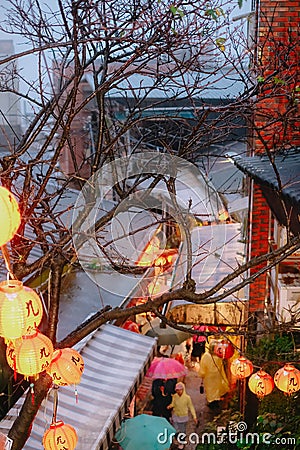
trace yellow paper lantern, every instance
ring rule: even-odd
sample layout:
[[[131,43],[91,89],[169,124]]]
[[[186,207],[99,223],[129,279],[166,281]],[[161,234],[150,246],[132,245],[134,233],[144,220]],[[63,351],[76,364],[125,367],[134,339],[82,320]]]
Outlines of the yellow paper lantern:
[[[11,341],[7,346],[6,349],[6,359],[8,363],[9,366],[14,370],[15,378],[16,380],[16,361],[15,348]]]
[[[18,204],[15,198],[11,192],[7,189],[3,187],[0,187],[0,220],[1,224],[0,231],[0,246],[2,246],[12,239],[19,227],[21,222],[21,218]]]
[[[232,362],[230,368],[231,371],[234,376],[239,379],[243,379],[246,378],[252,374],[253,370],[253,364],[247,359],[243,356],[241,356],[233,361]]]
[[[31,376],[35,376],[41,372],[47,369],[50,365],[53,353],[53,344],[49,338],[36,330],[36,331],[26,335],[16,341],[15,349],[16,367],[17,372],[24,375],[27,378]]]
[[[51,376],[53,380],[53,383],[59,386],[64,386],[79,383],[84,369],[84,361],[81,355],[75,350],[71,348],[62,348],[54,351],[51,363],[48,372]]]
[[[32,328],[34,329],[38,327],[41,321],[43,313],[43,308],[42,303],[38,295],[31,288],[24,286],[22,282],[17,280],[0,281],[0,336],[4,337],[7,340],[13,340],[18,338],[27,333]]]
[[[300,389],[300,371],[291,364],[286,364],[276,372],[274,376],[274,381],[277,388],[286,393],[290,395],[296,392]]]
[[[77,434],[74,428],[70,425],[66,424],[62,421],[58,421],[51,424],[50,428],[44,433],[43,440],[43,445],[45,450],[60,450],[65,449],[70,450],[74,450],[77,444],[78,439]]]
[[[262,398],[266,395],[267,395],[271,393],[274,387],[274,383],[273,378],[269,374],[262,370],[259,370],[259,371],[251,375],[248,382],[249,389],[260,398]]]

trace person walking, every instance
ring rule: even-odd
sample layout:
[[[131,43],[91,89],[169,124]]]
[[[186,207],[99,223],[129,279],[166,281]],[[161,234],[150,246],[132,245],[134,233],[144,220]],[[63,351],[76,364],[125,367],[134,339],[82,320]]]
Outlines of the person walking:
[[[169,421],[171,416],[171,411],[167,407],[172,400],[172,396],[175,392],[175,386],[177,382],[176,378],[172,379],[165,380],[161,379],[157,379],[153,380],[152,385],[152,394],[153,398],[152,405],[152,411],[153,415],[157,416],[164,417]]]
[[[189,417],[188,416],[190,412],[196,425],[199,423],[197,418],[195,409],[190,396],[186,392],[184,383],[180,382],[175,385],[175,393],[172,397],[172,402],[166,407],[172,411],[172,421],[173,425],[177,432],[186,433],[187,425]]]
[[[194,334],[192,340],[192,344],[191,361],[194,362],[199,362],[201,358],[202,355],[205,351],[206,338],[205,335],[198,335]],[[196,325],[192,327],[194,328],[193,329],[198,331],[200,332],[204,332],[206,331],[206,327],[202,325]]]
[[[220,404],[220,401],[225,394],[229,392],[229,383],[225,371],[222,359],[212,353],[213,351],[212,345],[210,343],[209,350],[204,353],[201,358],[199,371],[198,373],[200,378],[202,378],[207,401],[209,408],[219,408]]]

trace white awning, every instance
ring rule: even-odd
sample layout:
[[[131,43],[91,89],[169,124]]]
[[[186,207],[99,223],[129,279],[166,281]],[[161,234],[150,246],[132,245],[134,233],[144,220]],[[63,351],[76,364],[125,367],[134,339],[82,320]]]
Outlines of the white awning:
[[[237,223],[227,223],[200,227],[196,227],[191,233],[192,255],[192,278],[196,284],[196,292],[204,292],[210,290],[243,263],[244,259],[245,245],[241,239],[241,224]],[[169,319],[181,324],[197,324],[201,323],[225,325],[239,325],[245,322],[246,314],[248,293],[243,287],[240,290],[215,303],[207,304],[196,304],[188,302],[184,300],[177,300],[170,302],[166,315]],[[173,282],[173,286],[178,286],[184,280],[187,264],[187,252],[184,247],[174,272]],[[233,287],[244,280],[241,275],[224,285],[224,290],[229,289]]]
[[[94,333],[85,344],[80,352],[84,359],[85,367],[78,389],[78,404],[75,399],[74,386],[59,387],[58,399],[57,419],[69,424],[75,428],[78,436],[78,443],[75,450],[107,450],[116,431],[119,427],[122,419],[154,356],[156,345],[156,339],[128,331],[107,323]],[[24,450],[36,450],[43,449],[42,438],[45,431],[50,426],[53,412],[53,392],[50,392],[49,397],[43,403],[35,419],[30,437],[24,446]],[[0,421],[0,430],[4,428]]]

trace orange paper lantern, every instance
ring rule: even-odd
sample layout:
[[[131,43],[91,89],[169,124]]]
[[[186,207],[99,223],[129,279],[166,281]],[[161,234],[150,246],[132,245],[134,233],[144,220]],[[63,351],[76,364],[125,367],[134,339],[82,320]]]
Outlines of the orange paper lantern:
[[[35,332],[23,336],[16,341],[15,349],[16,369],[18,373],[23,374],[27,378],[31,376],[35,376],[39,373],[47,369],[50,365],[53,353],[53,344],[49,338],[36,330]]]
[[[286,364],[275,373],[274,378],[275,385],[282,391],[290,395],[296,392],[300,389],[300,371],[291,364]]]
[[[232,373],[235,377],[239,379],[243,379],[246,378],[252,374],[253,370],[253,364],[247,359],[243,356],[240,356],[240,357],[234,360],[231,364],[230,369]]]
[[[43,313],[43,308],[42,303],[38,295],[31,288],[24,286],[22,282],[17,280],[0,281],[0,336],[4,337],[7,340],[13,340],[18,338],[27,333],[31,328],[36,329],[41,321]]]
[[[53,380],[53,383],[59,386],[64,386],[79,383],[84,369],[84,361],[81,355],[75,350],[71,348],[62,348],[54,351],[51,363],[48,371],[51,376]]]
[[[77,444],[78,439],[77,434],[75,430],[70,424],[66,424],[62,421],[58,421],[51,424],[50,428],[44,433],[43,440],[43,445],[46,450],[60,450],[65,449],[70,450],[74,450]]]
[[[15,198],[11,192],[7,189],[3,187],[0,187],[0,220],[1,224],[0,231],[0,246],[4,245],[11,240],[19,227],[21,222],[21,218],[18,204]]]
[[[269,374],[262,370],[259,370],[259,371],[251,375],[248,382],[249,389],[260,398],[262,398],[266,395],[267,395],[271,393],[274,387],[274,383],[273,378]]]

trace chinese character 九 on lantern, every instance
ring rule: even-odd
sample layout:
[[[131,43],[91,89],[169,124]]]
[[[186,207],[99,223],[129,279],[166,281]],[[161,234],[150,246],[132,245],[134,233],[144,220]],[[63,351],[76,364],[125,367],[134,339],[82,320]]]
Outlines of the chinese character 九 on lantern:
[[[267,395],[271,393],[274,387],[274,382],[273,378],[269,374],[262,370],[259,370],[259,371],[251,375],[248,382],[249,389],[255,394],[256,394],[258,398],[262,398]]]
[[[9,241],[11,240],[18,229],[20,225],[21,221],[20,213],[18,204],[13,194],[7,189],[1,186],[0,189],[0,220],[1,224],[0,231],[0,247],[5,245]]]
[[[234,348],[231,342],[227,340],[223,339],[219,340],[216,340],[213,347],[213,353],[223,359],[228,359],[232,357],[234,353]]]
[[[51,424],[49,429],[44,433],[43,440],[43,445],[46,450],[60,450],[64,448],[68,450],[74,450],[76,446],[78,439],[77,434],[74,428],[70,425],[66,424],[62,421],[58,421]]]
[[[246,378],[252,374],[253,370],[253,364],[247,359],[243,356],[240,356],[240,357],[234,360],[231,364],[230,369],[232,373],[235,377],[239,379],[243,379]]]
[[[71,348],[62,348],[54,351],[51,363],[48,372],[51,376],[53,380],[53,383],[59,386],[64,386],[79,383],[84,369],[84,361],[81,355],[75,350]]]
[[[27,378],[31,376],[35,377],[39,373],[47,369],[50,365],[53,353],[53,345],[50,339],[37,330],[29,334],[23,336],[15,342],[15,361],[16,371]]]
[[[274,376],[274,382],[278,389],[290,395],[296,392],[300,389],[300,371],[291,364],[286,364],[276,372]]]
[[[43,308],[42,303],[37,293],[30,288],[23,285],[22,281],[14,280],[0,281],[0,336],[4,337],[7,340],[13,340],[19,338],[24,335],[29,331],[38,327],[41,321],[43,313]]]

